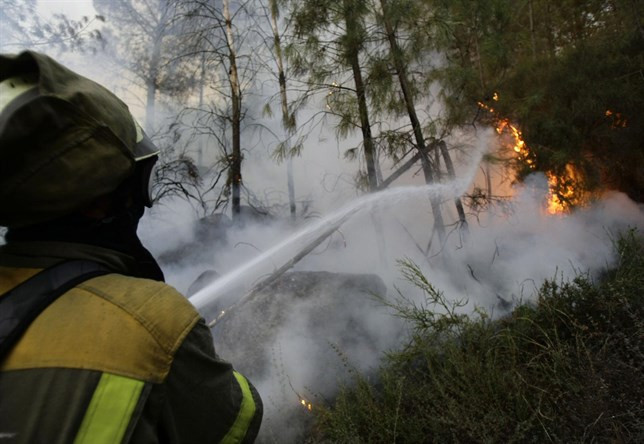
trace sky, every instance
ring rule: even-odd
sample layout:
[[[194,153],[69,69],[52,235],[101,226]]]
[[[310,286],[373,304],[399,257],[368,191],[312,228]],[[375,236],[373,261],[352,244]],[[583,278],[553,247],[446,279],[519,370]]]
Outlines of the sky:
[[[92,16],[96,14],[91,0],[38,0],[38,10],[44,17],[58,13],[64,14],[71,18],[77,19],[83,16]]]

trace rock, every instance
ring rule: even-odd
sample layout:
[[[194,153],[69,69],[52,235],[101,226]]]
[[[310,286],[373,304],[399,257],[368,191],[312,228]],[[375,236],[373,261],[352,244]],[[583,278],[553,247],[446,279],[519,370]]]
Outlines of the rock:
[[[264,419],[257,443],[292,442],[305,442],[313,420],[312,411],[334,398],[342,384],[350,382],[352,369],[356,369],[367,375],[378,366],[383,352],[401,340],[400,320],[394,317],[373,298],[374,294],[385,296],[387,288],[379,276],[371,274],[355,274],[301,271],[285,273],[277,280],[230,310],[216,323],[213,332],[217,354],[230,362],[255,385],[263,398]]]

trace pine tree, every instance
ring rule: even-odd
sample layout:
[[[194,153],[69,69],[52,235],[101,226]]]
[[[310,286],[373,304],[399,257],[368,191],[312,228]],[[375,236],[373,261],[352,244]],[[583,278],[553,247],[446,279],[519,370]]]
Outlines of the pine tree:
[[[312,89],[330,88],[327,103],[330,112],[337,114],[340,119],[337,130],[343,135],[356,128],[361,131],[364,156],[366,167],[366,186],[371,191],[376,191],[378,184],[375,146],[371,127],[366,84],[363,75],[362,57],[366,44],[367,32],[365,26],[365,18],[369,11],[369,2],[365,0],[343,0],[339,2],[328,0],[306,0],[293,2],[295,33],[296,41],[290,45],[289,53],[293,64],[300,73],[309,75],[309,84]],[[340,79],[349,74],[353,87]]]
[[[202,106],[196,111],[200,131],[216,141],[220,154],[215,162],[219,170],[218,175],[225,174],[226,182],[223,192],[230,196],[233,221],[239,222],[241,213],[241,197],[244,186],[242,172],[244,149],[242,135],[244,128],[244,120],[248,111],[245,101],[246,93],[253,88],[258,69],[254,53],[261,44],[254,35],[253,6],[251,2],[241,4],[230,0],[214,1],[195,0],[181,3],[190,24],[189,38],[192,45],[192,52],[201,58],[200,63],[210,95],[208,100],[202,100]]]
[[[644,41],[641,22],[644,5],[628,0],[595,0],[584,2],[569,0],[554,2],[543,0],[473,2],[465,0],[424,0],[424,6],[437,14],[447,30],[428,22],[426,27],[435,39],[436,48],[446,55],[447,63],[441,77],[448,99],[450,124],[463,127],[476,122],[490,124],[495,117],[479,109],[476,102],[486,102],[495,92],[500,99],[493,104],[497,114],[511,120],[521,129],[524,140],[535,161],[530,165],[520,165],[516,175],[519,179],[537,169],[557,178],[553,191],[568,206],[583,203],[584,194],[599,187],[618,188],[640,201],[644,184],[637,167],[644,159],[642,144],[644,127],[641,111],[644,107],[644,88],[641,81]],[[570,196],[571,185],[577,196]]]
[[[295,188],[293,174],[293,153],[291,152],[289,139],[294,133],[296,129],[295,116],[289,112],[289,104],[287,94],[286,74],[280,33],[278,25],[279,15],[279,8],[277,0],[269,0],[269,4],[271,28],[273,35],[273,50],[277,67],[278,80],[280,95],[280,101],[282,117],[282,125],[287,134],[287,145],[282,145],[281,150],[282,154],[277,157],[285,157],[287,164],[287,182],[291,220],[295,221],[296,215]]]

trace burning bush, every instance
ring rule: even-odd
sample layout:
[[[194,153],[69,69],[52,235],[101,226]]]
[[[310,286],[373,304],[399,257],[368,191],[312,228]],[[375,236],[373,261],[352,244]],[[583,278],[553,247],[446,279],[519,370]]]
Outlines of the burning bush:
[[[644,40],[640,34],[626,34],[619,39],[597,38],[577,47],[569,48],[550,62],[539,60],[520,69],[499,90],[502,101],[495,106],[501,115],[510,116],[520,125],[525,141],[535,157],[536,169],[557,177],[568,185],[558,187],[563,204],[567,201],[564,193],[575,194],[573,187],[580,192],[611,189],[623,191],[633,199],[641,202],[644,185],[641,172],[644,155],[642,144],[644,133],[642,106],[644,102],[644,85],[641,68]],[[568,174],[572,167],[575,175]],[[531,172],[526,169],[522,174]]]

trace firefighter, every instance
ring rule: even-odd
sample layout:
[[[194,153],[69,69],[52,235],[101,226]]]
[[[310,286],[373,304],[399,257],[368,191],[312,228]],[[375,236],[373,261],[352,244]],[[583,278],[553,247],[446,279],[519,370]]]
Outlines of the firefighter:
[[[42,54],[27,51],[17,55],[0,55],[0,225],[8,228],[0,252],[0,443],[159,443],[252,442],[259,429],[263,405],[254,387],[215,353],[209,329],[188,300],[164,282],[161,269],[136,236],[137,224],[146,207],[151,205],[149,186],[157,151],[130,114],[126,105],[103,87],[75,73]]]

